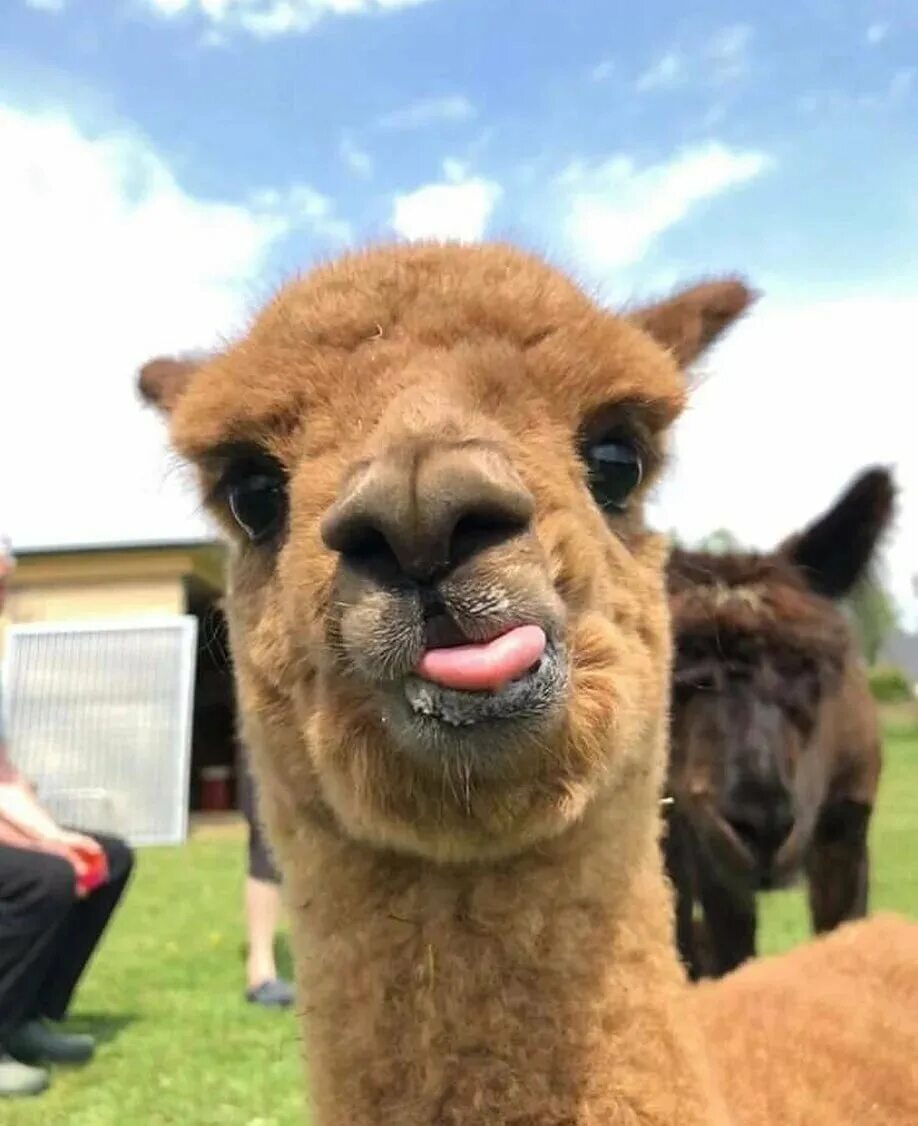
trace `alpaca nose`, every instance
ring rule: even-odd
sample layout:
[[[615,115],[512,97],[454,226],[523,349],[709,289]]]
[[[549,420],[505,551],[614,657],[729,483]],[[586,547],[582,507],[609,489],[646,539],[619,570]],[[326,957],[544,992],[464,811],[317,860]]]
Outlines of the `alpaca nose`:
[[[488,444],[458,443],[453,446],[399,449],[355,469],[323,521],[321,531],[325,545],[354,565],[390,564],[394,561],[401,575],[419,581],[430,581],[486,549],[523,532],[530,526],[535,501],[501,452]]]
[[[736,834],[757,858],[767,861],[772,859],[789,836],[794,826],[794,816],[789,796],[783,793],[763,796],[757,800],[731,804],[727,813],[726,820]]]

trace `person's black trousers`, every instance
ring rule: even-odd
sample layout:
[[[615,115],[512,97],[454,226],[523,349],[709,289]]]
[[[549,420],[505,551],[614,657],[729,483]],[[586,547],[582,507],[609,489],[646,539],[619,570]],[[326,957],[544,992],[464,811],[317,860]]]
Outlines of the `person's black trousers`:
[[[129,846],[119,838],[92,834],[104,849],[108,862],[109,880],[82,899],[76,896],[74,870],[66,860],[56,855],[0,845],[0,1047],[5,1037],[27,1021],[41,1017],[57,1020],[64,1018],[75,988],[125,890],[135,859]]]

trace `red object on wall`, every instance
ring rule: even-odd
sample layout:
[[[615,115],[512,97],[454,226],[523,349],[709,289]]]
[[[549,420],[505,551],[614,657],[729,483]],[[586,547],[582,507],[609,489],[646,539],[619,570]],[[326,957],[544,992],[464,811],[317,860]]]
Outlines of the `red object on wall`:
[[[201,786],[201,810],[207,812],[223,812],[232,809],[231,788],[230,784],[232,771],[230,766],[221,766],[214,766],[202,767],[200,772]]]

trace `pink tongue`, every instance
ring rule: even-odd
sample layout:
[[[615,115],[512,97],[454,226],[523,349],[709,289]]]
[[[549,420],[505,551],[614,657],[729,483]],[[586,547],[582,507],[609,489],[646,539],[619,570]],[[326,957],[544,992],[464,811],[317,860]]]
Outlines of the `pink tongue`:
[[[495,690],[524,673],[537,662],[545,651],[547,640],[544,631],[538,626],[528,625],[516,628],[487,643],[429,650],[424,653],[415,671],[422,677],[446,688],[470,691]]]

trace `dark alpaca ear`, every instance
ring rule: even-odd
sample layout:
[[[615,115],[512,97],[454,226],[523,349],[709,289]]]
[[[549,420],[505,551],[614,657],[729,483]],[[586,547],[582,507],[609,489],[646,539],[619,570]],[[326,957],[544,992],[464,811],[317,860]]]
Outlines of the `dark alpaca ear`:
[[[759,295],[738,279],[725,279],[697,284],[664,301],[630,312],[629,319],[648,333],[674,356],[680,367],[687,367],[695,360],[733,323],[750,307]]]
[[[872,468],[862,473],[849,487],[829,511],[800,533],[790,538],[780,550],[802,571],[810,588],[816,593],[837,600],[848,594],[867,571],[882,535],[889,525],[893,515],[895,488],[891,474],[883,468]]]
[[[149,361],[139,370],[137,384],[140,395],[147,402],[166,414],[171,413],[194,373],[202,363],[204,356],[196,354],[181,356],[160,356]]]

